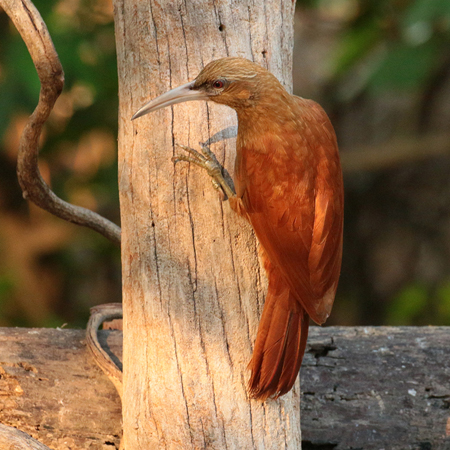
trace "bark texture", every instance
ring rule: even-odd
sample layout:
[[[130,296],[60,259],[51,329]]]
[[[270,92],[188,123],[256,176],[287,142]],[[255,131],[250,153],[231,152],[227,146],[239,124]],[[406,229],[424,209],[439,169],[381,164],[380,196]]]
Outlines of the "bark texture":
[[[0,424],[0,448],[4,449],[13,450],[50,450],[49,447],[42,444],[31,437],[27,434],[13,427],[8,426]]]
[[[448,327],[333,327],[322,329],[312,327],[309,344],[301,371],[302,379],[302,450],[347,450],[351,449],[372,450],[446,450],[450,448],[450,367],[448,363],[450,350],[450,331]]]
[[[198,102],[176,105],[131,122],[131,115],[149,99],[195,78],[206,63],[223,56],[240,56],[252,59],[269,69],[290,89],[291,85],[294,3],[268,0],[231,2],[227,0],[182,2],[169,0],[144,2],[116,0],[114,4],[119,74],[119,183],[121,204],[124,324],[124,377],[123,408],[125,449],[253,449],[300,449],[299,383],[292,392],[279,400],[262,403],[249,400],[246,393],[247,371],[264,298],[266,281],[257,258],[257,245],[250,227],[221,202],[207,175],[198,168],[184,163],[175,164],[170,160],[178,151],[176,143],[198,148],[199,141],[210,143],[219,160],[231,173],[234,165],[236,124],[235,113],[226,107]]]
[[[0,328],[0,423],[18,428],[54,450],[113,450],[119,447],[121,428],[121,410],[120,399],[114,387],[96,364],[85,343],[85,331],[79,330],[27,329]],[[107,334],[103,331],[101,341],[106,350],[110,344],[121,349],[121,333]],[[1,450],[9,450],[9,447],[0,445]],[[107,342],[106,336],[110,336]]]
[[[448,382],[450,375],[450,333],[447,327],[356,327],[312,327],[302,370],[302,450],[347,450],[351,449],[372,450],[445,450],[450,448],[450,388]],[[0,334],[0,423],[18,427],[54,450],[113,450],[119,447],[121,423],[120,400],[113,385],[96,365],[84,342],[85,333],[81,330],[11,329],[2,328]],[[100,331],[99,336],[104,349],[113,352],[120,360],[122,334],[116,331],[112,332]],[[2,445],[3,430],[0,426],[0,448],[10,449]]]

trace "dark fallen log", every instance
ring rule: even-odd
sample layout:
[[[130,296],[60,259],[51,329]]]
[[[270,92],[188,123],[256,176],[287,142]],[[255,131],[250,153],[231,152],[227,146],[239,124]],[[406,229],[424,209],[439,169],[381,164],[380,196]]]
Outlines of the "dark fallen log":
[[[400,328],[394,327],[335,327],[323,328],[313,327],[302,369],[302,437],[304,450],[347,450],[351,449],[422,450],[450,449],[450,329],[443,327]],[[80,330],[26,329],[1,328],[0,333],[0,423],[16,427],[54,449],[118,449],[120,438],[120,400],[113,385],[96,365],[85,344],[85,332]],[[103,347],[120,357],[121,347],[121,332],[104,330],[100,334]]]
[[[320,329],[315,327],[311,332],[308,354],[304,361],[302,371],[302,430],[303,450],[336,449],[437,450],[450,449],[450,327],[333,327]]]

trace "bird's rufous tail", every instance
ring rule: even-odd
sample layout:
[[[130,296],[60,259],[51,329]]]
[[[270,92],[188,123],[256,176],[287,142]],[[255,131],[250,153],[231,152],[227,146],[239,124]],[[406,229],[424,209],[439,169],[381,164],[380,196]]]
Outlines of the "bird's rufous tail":
[[[252,358],[248,368],[252,371],[248,386],[250,397],[261,400],[271,397],[277,398],[286,393],[291,389],[298,375],[305,350],[309,326],[309,317],[297,299],[293,297],[288,286],[279,274],[272,270],[269,276],[269,287],[258,331]]]

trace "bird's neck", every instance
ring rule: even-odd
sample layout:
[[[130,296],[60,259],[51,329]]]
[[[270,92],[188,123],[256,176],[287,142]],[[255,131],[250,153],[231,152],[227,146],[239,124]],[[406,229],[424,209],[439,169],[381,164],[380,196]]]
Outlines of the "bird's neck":
[[[294,124],[296,120],[297,106],[294,101],[292,96],[285,91],[283,93],[276,92],[271,95],[266,95],[254,106],[240,109],[236,109],[238,120],[238,147],[253,147],[256,142],[261,142],[262,137],[269,134],[276,135],[284,128],[289,127]]]

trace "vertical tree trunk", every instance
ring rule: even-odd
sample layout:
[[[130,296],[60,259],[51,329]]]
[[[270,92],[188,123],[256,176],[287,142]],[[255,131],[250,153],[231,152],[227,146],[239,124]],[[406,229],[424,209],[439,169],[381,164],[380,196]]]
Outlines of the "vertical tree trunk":
[[[265,295],[266,280],[257,258],[257,244],[249,226],[232,212],[226,202],[222,203],[207,176],[201,169],[182,162],[175,165],[170,159],[178,152],[177,143],[193,147],[212,138],[211,150],[232,174],[235,154],[236,113],[226,107],[198,102],[176,105],[131,122],[130,117],[145,101],[194,78],[208,61],[227,56],[240,56],[252,59],[270,70],[290,89],[291,83],[294,2],[262,1],[199,0],[187,2],[168,0],[115,0],[115,12],[120,94],[119,131],[119,175],[122,221],[124,317],[124,380],[123,421],[126,450],[167,448],[192,449],[300,449],[299,387],[279,400],[263,403],[249,400],[246,394],[247,370]]]

